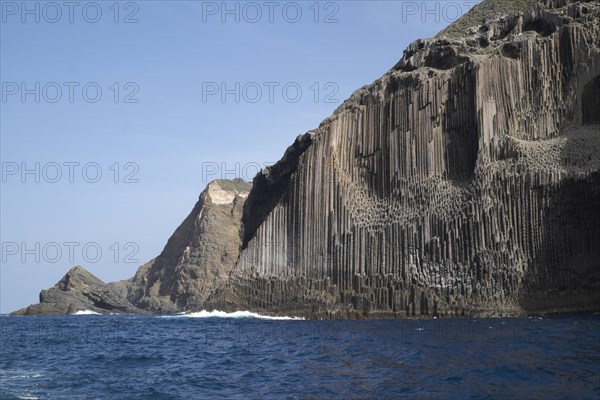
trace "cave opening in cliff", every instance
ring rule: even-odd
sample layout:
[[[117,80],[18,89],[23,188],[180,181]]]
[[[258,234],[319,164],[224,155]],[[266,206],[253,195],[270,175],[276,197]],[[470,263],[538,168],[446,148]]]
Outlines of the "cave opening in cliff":
[[[554,23],[548,20],[541,18],[529,20],[524,23],[523,32],[534,31],[544,37],[547,37],[556,31],[557,27]]]
[[[582,98],[582,124],[600,124],[600,75],[598,75],[587,84],[584,88]]]

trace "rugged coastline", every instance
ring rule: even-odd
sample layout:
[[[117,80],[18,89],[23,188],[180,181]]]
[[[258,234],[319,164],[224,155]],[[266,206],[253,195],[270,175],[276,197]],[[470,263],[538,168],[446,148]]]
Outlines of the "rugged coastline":
[[[190,214],[174,233],[159,256],[140,267],[132,279],[106,284],[80,267],[73,268],[53,288],[40,292],[40,302],[12,313],[16,315],[72,314],[85,309],[101,313],[172,313],[204,310],[246,310],[264,314],[320,318],[403,318],[515,316],[600,311],[600,55],[600,3],[579,1],[532,1],[519,8],[503,9],[486,0],[435,38],[413,41],[397,64],[379,80],[358,90],[316,129],[298,137],[278,163],[261,171],[250,184],[241,180],[210,182]]]

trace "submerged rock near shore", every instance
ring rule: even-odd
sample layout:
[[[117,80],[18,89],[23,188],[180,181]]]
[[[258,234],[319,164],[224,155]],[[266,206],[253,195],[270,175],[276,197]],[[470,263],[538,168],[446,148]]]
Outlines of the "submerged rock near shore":
[[[132,279],[107,286],[137,309],[158,313],[206,309],[235,310],[314,317],[485,316],[600,311],[600,77],[600,3],[564,1],[496,2],[485,0],[435,38],[412,42],[398,63],[379,80],[358,90],[315,130],[298,137],[279,162],[258,174],[251,185],[240,180],[211,182],[190,214],[173,235],[160,256],[140,268]],[[39,304],[35,313],[44,313]]]

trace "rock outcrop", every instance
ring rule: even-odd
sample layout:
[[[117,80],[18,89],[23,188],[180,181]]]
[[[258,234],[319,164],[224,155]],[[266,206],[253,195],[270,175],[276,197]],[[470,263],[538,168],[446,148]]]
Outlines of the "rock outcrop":
[[[358,90],[315,130],[298,137],[279,162],[257,174],[251,186],[241,180],[212,182],[158,257],[141,267],[133,278],[106,286],[115,294],[141,309],[160,313],[205,309],[246,310],[321,318],[403,317],[408,316],[481,316],[600,311],[600,3],[559,0],[515,2],[486,0],[433,39],[417,40],[408,47],[400,61],[379,80]]]
[[[251,187],[249,183],[240,179],[232,180],[216,180],[208,184],[191,212],[171,236],[160,255],[140,267],[131,279],[106,284],[80,267],[74,267],[55,287],[40,292],[40,302],[12,313],[16,315],[34,315],[67,314],[82,310],[89,310],[101,313],[111,312],[138,313],[142,312],[165,313],[202,309],[204,302],[211,292],[227,280],[238,258],[242,240],[241,220],[244,202]]]
[[[140,268],[132,279],[119,284],[123,291],[126,286],[126,296],[135,306],[154,312],[165,313],[186,310],[202,309],[204,301],[213,290],[227,280],[239,256],[242,235],[241,220],[243,205],[252,185],[240,179],[235,180],[217,180],[209,183],[191,212],[173,234],[160,255]]]
[[[52,288],[41,291],[38,303],[14,312],[12,315],[59,315],[74,314],[81,311],[90,311],[102,314],[120,314],[143,313],[144,311],[135,307],[124,297],[108,285],[80,266],[75,266],[69,270],[59,282]]]

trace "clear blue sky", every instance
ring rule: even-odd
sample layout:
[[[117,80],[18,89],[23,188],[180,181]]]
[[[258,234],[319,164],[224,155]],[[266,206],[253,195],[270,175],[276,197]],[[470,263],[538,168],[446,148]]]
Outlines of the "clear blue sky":
[[[417,38],[433,36],[460,13],[468,11],[476,2],[320,1],[276,2],[272,7],[262,2],[226,2],[231,13],[224,13],[223,2],[179,1],[118,2],[118,15],[114,1],[76,2],[72,9],[59,3],[29,1],[25,3],[1,0],[0,44],[2,93],[0,118],[2,171],[1,204],[1,233],[2,249],[0,310],[3,314],[37,301],[39,291],[53,285],[73,265],[80,264],[106,282],[131,277],[140,264],[159,254],[172,232],[190,211],[208,180],[238,175],[250,181],[258,166],[277,161],[296,136],[318,126],[352,91],[378,78],[397,62],[406,46]],[[222,99],[220,94],[222,82],[230,92]],[[23,168],[39,171],[22,175]],[[236,103],[236,81],[240,100]]]

